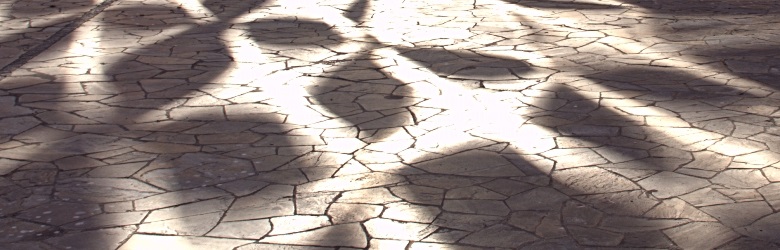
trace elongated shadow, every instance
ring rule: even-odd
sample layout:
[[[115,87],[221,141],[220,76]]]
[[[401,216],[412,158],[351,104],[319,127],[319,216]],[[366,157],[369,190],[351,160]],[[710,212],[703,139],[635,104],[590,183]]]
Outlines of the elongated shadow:
[[[664,182],[667,176],[657,174],[662,170],[670,172],[691,160],[684,152],[660,145],[657,139],[647,137],[652,131],[635,130],[646,121],[630,115],[630,110],[618,111],[600,103],[600,96],[590,96],[563,86],[545,86],[555,98],[519,98],[530,106],[541,109],[526,127],[506,133],[520,135],[518,140],[507,142],[499,136],[441,148],[418,140],[409,145],[420,150],[417,156],[396,165],[375,164],[368,167],[393,175],[382,175],[392,180],[389,184],[377,184],[374,195],[392,193],[414,203],[443,208],[446,212],[423,212],[417,215],[433,221],[403,224],[419,226],[406,240],[418,241],[425,237],[464,244],[498,247],[526,247],[577,248],[581,245],[666,248],[672,245],[661,229],[684,225],[670,231],[690,237],[685,229],[720,228],[717,223],[701,222],[688,223],[682,216],[698,216],[702,221],[708,218],[675,199],[660,200],[651,196],[665,197],[669,190],[640,187],[635,182]],[[284,19],[250,24],[252,37],[260,46],[281,49],[279,56],[288,58],[288,68],[295,70],[296,61],[337,65],[318,76],[306,79],[317,84],[309,88],[310,100],[323,116],[344,117],[332,125],[311,123],[309,127],[326,126],[348,129],[357,126],[356,136],[361,137],[361,131],[383,140],[378,131],[428,122],[415,115],[414,107],[420,100],[402,95],[404,85],[412,84],[387,75],[372,53],[349,56],[321,48],[346,43],[329,25],[318,22]],[[319,163],[322,152],[312,152],[305,157],[278,155],[282,152],[294,153],[304,149],[287,140],[268,140],[268,151],[237,144],[203,147],[216,154],[190,153],[163,154],[139,177],[166,191],[179,191],[195,187],[199,182],[222,187],[232,193],[226,200],[195,197],[179,209],[215,204],[199,201],[204,198],[228,209],[235,195],[244,198],[235,217],[221,229],[250,227],[240,222],[256,223],[253,231],[271,230],[266,215],[278,216],[290,214],[293,208],[291,197],[269,195],[265,192],[291,193],[294,185],[315,181],[321,176],[332,177],[335,166]],[[519,61],[432,49],[402,54],[438,73],[452,73],[479,80],[491,77],[516,77],[528,65]],[[196,127],[216,120],[205,109],[189,114],[203,116],[192,122],[179,121],[159,124],[148,121],[153,130],[183,131],[192,128],[202,131],[235,129],[240,132],[252,127],[272,139],[300,127],[268,122],[229,123],[214,127]],[[167,105],[178,99],[186,99],[205,86],[226,68],[224,61],[214,60],[211,68],[198,78],[172,87],[158,96],[163,101],[155,103],[146,98],[128,99],[148,106]],[[156,85],[137,84],[132,81],[153,83],[157,76],[173,71],[142,67],[138,70],[124,60],[112,68],[115,75],[143,72],[148,75],[128,74],[129,86],[139,86],[146,91]],[[151,107],[147,113],[109,115],[103,123],[121,125],[132,132],[144,131],[132,125],[156,109]],[[621,73],[591,76],[617,91],[636,90],[623,82],[638,81],[634,78],[623,79]],[[162,44],[174,44],[200,38],[191,34],[206,32],[209,37],[225,25],[206,25],[203,30],[167,40]],[[223,214],[217,210],[208,213],[179,215],[201,223],[212,223]],[[340,195],[335,191],[308,196],[310,204],[327,204]],[[254,167],[257,175],[244,179],[224,174],[226,166],[234,172]],[[222,43],[214,42],[206,54],[227,56]],[[484,138],[501,131],[485,128],[468,132]],[[440,62],[462,62],[449,71],[432,66]],[[219,237],[228,230],[205,232],[184,230],[183,234],[208,234]],[[344,237],[344,232],[332,230],[324,238]],[[260,115],[249,112],[238,118],[253,121]],[[226,140],[253,140],[248,133]],[[656,86],[662,82],[646,77],[639,77]],[[259,101],[251,108],[272,109]],[[224,192],[207,185],[207,194]],[[191,137],[200,144],[206,139],[199,134]],[[439,134],[442,141],[457,134]],[[386,221],[374,220],[372,230]],[[125,85],[113,85],[109,90],[123,89]],[[492,72],[483,68],[498,68],[502,73]],[[362,159],[372,160],[381,155],[376,154]],[[80,188],[71,187],[74,193],[83,192]],[[397,114],[397,118],[375,122]],[[647,98],[664,97],[648,93]],[[665,143],[677,143],[673,137]],[[337,185],[326,190],[339,190]],[[209,63],[197,62],[198,67]],[[650,160],[658,158],[671,161]]]
[[[581,233],[596,225],[604,213],[619,216],[641,216],[660,201],[648,197],[639,208],[615,205],[609,201],[613,198],[629,203],[642,198],[643,190],[613,173],[591,166],[607,162],[594,151],[584,148],[572,150],[599,158],[601,162],[583,162],[579,159],[571,160],[584,165],[560,166],[573,169],[554,174],[551,183],[549,177],[553,165],[545,159],[527,160],[524,155],[529,152],[510,147],[498,153],[489,149],[506,147],[496,141],[476,140],[473,145],[449,145],[439,153],[421,151],[419,158],[409,160],[410,165],[403,164],[380,171],[403,175],[415,185],[390,187],[391,192],[401,192],[407,200],[441,206],[454,211],[418,215],[422,217],[435,217],[428,228],[435,228],[438,235],[453,234],[454,240],[473,244],[480,238],[496,232],[519,234],[512,243],[501,242],[494,246],[514,247],[526,244],[576,247],[576,242],[566,238],[566,228],[560,223],[563,209],[592,209],[593,217],[586,223],[570,222],[573,230]],[[330,124],[336,128],[358,127],[360,133],[374,133],[384,129],[390,130],[405,126],[413,126],[415,122],[412,108],[419,100],[393,94],[401,85],[409,84],[383,74],[380,66],[367,60],[372,56],[368,54],[342,59],[334,62],[338,67],[325,73],[326,78],[316,78],[318,92],[314,92],[310,100],[342,122]],[[529,67],[526,63],[500,58],[494,58],[463,52],[428,49],[421,49],[401,54],[431,68],[450,64],[450,71],[439,68],[432,71],[444,74],[460,74],[471,79],[484,79],[496,77],[513,77]],[[619,136],[619,126],[632,125],[634,121],[623,119],[623,114],[605,113],[614,123],[607,124],[582,116],[587,122],[553,126],[550,130],[561,129],[573,143],[594,144],[609,153],[619,147],[642,142],[642,148],[625,150],[614,154],[636,158],[640,161],[647,157],[646,150],[659,144]],[[291,45],[290,41],[305,41],[309,38],[306,34],[327,34],[330,26],[297,21],[277,21],[272,24],[287,28],[257,29],[254,36],[261,46],[290,46],[291,50],[315,49],[319,44]],[[502,201],[495,204],[507,210],[487,214],[456,207],[476,201],[472,200],[444,200],[445,189],[486,189],[508,200],[508,208]],[[577,175],[596,170],[621,184],[621,188],[602,190],[593,187],[597,184],[572,185],[566,182],[566,175]],[[592,107],[587,99],[569,90],[570,106],[565,99],[562,109],[577,114],[590,111],[577,106]],[[649,232],[653,238],[643,238],[636,233],[630,236],[645,241],[647,247],[666,246],[670,244],[660,231]],[[517,217],[531,216],[533,221],[526,225],[501,225],[510,210],[518,210],[510,216]],[[654,172],[663,167],[658,162],[642,161],[643,170]],[[535,236],[522,230],[512,231],[517,227],[534,232],[540,223],[551,229]],[[264,37],[277,37],[274,32],[285,34],[300,34],[277,40],[285,42],[278,44]],[[503,73],[490,72],[486,74],[484,68],[504,69]],[[556,142],[549,136],[536,141],[552,141],[553,148]],[[541,100],[538,106],[558,105]],[[460,183],[447,185],[436,182],[444,180]],[[628,241],[624,246],[640,246],[634,241]],[[537,242],[539,236],[547,236],[551,239]],[[393,111],[394,113],[383,118],[382,112]],[[368,168],[377,168],[381,165],[368,163]],[[253,24],[257,27],[271,26],[271,24]],[[491,204],[498,201],[477,201]],[[483,67],[481,71],[466,71]],[[561,119],[568,117],[562,111]],[[570,196],[575,196],[575,200],[568,201]],[[619,191],[619,194],[602,194]]]
[[[30,51],[50,43],[54,39],[60,39],[61,37],[52,37],[72,22],[94,7],[95,2],[87,0],[76,0],[59,2],[45,1],[13,1],[13,3],[4,3],[4,9],[0,11],[0,17],[3,21],[5,29],[0,37],[0,44],[3,48],[0,54],[0,69],[10,70],[6,67],[13,63],[20,64],[19,58],[27,54],[30,60],[33,55]]]
[[[368,17],[367,13],[369,5],[369,0],[357,0],[356,2],[351,5],[349,9],[346,10],[347,13],[344,14],[344,16],[357,23],[361,22]]]
[[[572,95],[576,99],[587,100],[568,107],[559,102],[557,111],[564,111],[550,118],[533,120],[529,122],[555,127],[560,133],[578,138],[582,144],[568,142],[564,136],[557,147],[567,144],[576,148],[589,147],[612,163],[595,166],[620,175],[637,183],[642,187],[642,192],[653,193],[674,186],[684,186],[697,182],[704,188],[711,184],[704,180],[716,181],[713,177],[724,169],[709,169],[705,172],[700,160],[704,155],[714,154],[705,150],[716,141],[731,135],[729,130],[720,130],[718,126],[732,126],[732,122],[744,119],[756,122],[758,126],[774,126],[767,115],[758,115],[754,112],[732,112],[738,110],[747,110],[744,106],[766,96],[769,92],[755,88],[772,89],[774,84],[739,83],[749,77],[766,77],[767,70],[750,74],[735,74],[744,78],[731,78],[734,82],[692,74],[684,69],[672,67],[640,66],[623,66],[593,74],[585,74],[584,78],[592,79],[592,84],[576,83],[570,87],[546,86],[540,89],[554,91],[559,97]],[[731,204],[722,204],[707,207],[690,200],[692,194],[683,198],[700,208],[695,209],[681,200],[670,199],[671,193],[659,193],[654,196],[664,200],[651,210],[647,210],[643,216],[658,219],[660,208],[676,203],[689,207],[686,215],[701,219],[714,218],[721,222],[720,228],[729,228],[742,233],[742,237],[733,234],[717,244],[729,243],[733,246],[742,247],[754,244],[774,247],[777,240],[759,231],[773,232],[779,230],[767,225],[777,217],[762,204],[758,216],[742,219],[718,212]],[[676,233],[685,228],[697,228],[705,222],[697,222],[663,231],[676,241],[681,240]],[[645,200],[637,199],[617,209],[630,212]],[[633,239],[655,238],[660,242],[668,242],[659,231]],[[576,170],[565,169],[565,162],[557,161],[556,170],[563,169],[559,173]],[[583,93],[601,92],[600,97],[569,92],[565,88]],[[692,182],[675,184],[672,180],[679,177],[688,178]],[[559,174],[559,180],[563,187],[569,186],[568,180],[560,178],[566,175]],[[729,164],[729,160],[720,158],[717,164]],[[575,115],[572,111],[590,114],[584,117]],[[646,107],[661,107],[654,111],[642,109]],[[698,50],[680,52],[696,55]],[[684,122],[676,125],[671,120]],[[765,139],[755,139],[769,144]],[[728,189],[721,189],[725,195]],[[622,200],[616,197],[610,197],[614,200]],[[629,106],[614,105],[622,103]],[[600,137],[610,134],[609,138]]]
[[[562,136],[527,134],[518,141],[508,145],[494,141],[474,141],[466,145],[456,145],[454,150],[427,148],[417,158],[383,171],[404,176],[414,187],[390,186],[389,191],[395,194],[406,194],[405,198],[424,204],[441,206],[446,212],[436,213],[432,222],[438,235],[447,234],[459,243],[474,244],[482,237],[497,241],[495,247],[514,247],[535,244],[574,247],[578,244],[591,246],[606,245],[624,247],[669,247],[673,245],[665,234],[678,235],[691,228],[706,227],[726,228],[711,222],[713,218],[681,200],[668,198],[676,196],[674,189],[698,185],[703,188],[709,185],[705,177],[693,177],[695,169],[688,165],[694,161],[691,151],[699,151],[704,148],[686,148],[688,141],[682,138],[697,129],[679,129],[674,127],[658,130],[648,129],[641,109],[615,109],[605,103],[601,105],[600,96],[592,97],[562,85],[545,87],[557,98],[521,99],[533,106],[547,110],[529,121],[540,131],[546,129]],[[323,57],[320,61],[339,65],[335,70],[329,70],[316,80],[323,87],[309,99],[336,117],[341,117],[342,123],[332,125],[341,128],[357,126],[360,132],[376,133],[380,130],[419,124],[412,109],[417,100],[394,94],[400,84],[410,84],[383,73],[383,65],[369,61],[374,55],[368,53],[353,57]],[[489,77],[516,76],[528,65],[522,62],[461,52],[436,49],[421,49],[401,54],[442,75],[459,73],[471,79],[485,80]],[[598,84],[616,91],[647,91],[651,85],[669,84],[678,86],[696,79],[680,73],[661,79],[648,77],[645,71],[630,71],[616,74],[606,73],[586,76],[597,80]],[[305,49],[316,55],[317,48],[329,43],[306,42],[312,34],[330,34],[328,25],[291,22],[295,23],[281,34],[297,34],[279,41],[302,41],[305,45],[285,44],[293,49]],[[498,207],[487,214],[466,198],[445,198],[457,188],[481,188],[494,192],[499,201],[478,201]],[[262,47],[276,44],[268,38],[280,30],[261,30],[253,34]],[[368,125],[366,114],[372,112],[392,117],[397,113],[399,118]],[[625,227],[648,222],[664,224],[652,229]],[[729,216],[717,218],[729,222],[730,227],[753,222],[748,220],[736,222]],[[514,235],[511,243],[501,242],[497,237],[503,233]],[[476,68],[498,68],[505,72],[467,71]],[[435,66],[453,62],[453,70]],[[707,131],[703,133],[716,140],[723,137]],[[344,41],[336,34],[331,34],[337,44]],[[599,243],[592,240],[593,236],[604,237]],[[654,93],[648,93],[647,99],[658,98]],[[682,184],[672,180],[685,180]],[[290,57],[299,56],[291,52]]]
[[[602,4],[583,2],[571,1],[549,0],[503,0],[501,1],[522,5],[528,7],[542,9],[562,9],[585,10],[609,10],[622,9],[621,6],[614,5]]]
[[[465,79],[471,79],[480,81],[487,80],[515,80],[522,79],[523,75],[528,72],[534,71],[534,68],[522,61],[502,56],[485,55],[466,50],[448,50],[441,48],[420,48],[418,49],[400,49],[401,55],[408,58],[423,64],[427,68],[441,76]]]
[[[20,226],[19,231],[31,226],[45,225],[30,231],[36,233],[23,238],[17,237],[10,240],[33,240],[10,247],[45,247],[45,243],[84,249],[100,249],[113,248],[137,228],[128,225],[140,223],[149,210],[170,214],[145,221],[138,232],[158,233],[154,227],[170,222],[185,225],[180,232],[186,235],[204,235],[215,226],[208,223],[218,222],[235,197],[247,196],[273,183],[280,184],[299,184],[307,180],[303,174],[257,174],[271,168],[272,160],[261,157],[277,155],[275,148],[248,146],[263,137],[265,132],[248,132],[250,128],[260,127],[259,131],[285,131],[284,126],[274,124],[285,120],[282,115],[257,118],[253,112],[235,114],[226,122],[221,102],[212,103],[220,115],[214,116],[208,105],[193,106],[185,114],[190,116],[165,115],[166,111],[198,96],[203,96],[204,86],[210,87],[204,91],[217,95],[221,87],[210,83],[230,68],[231,59],[225,45],[213,38],[230,26],[233,18],[252,8],[260,2],[246,2],[241,6],[212,1],[205,3],[219,18],[218,22],[202,25],[180,22],[187,15],[179,8],[124,6],[108,10],[104,15],[112,23],[128,29],[122,31],[131,40],[138,34],[148,35],[178,28],[173,37],[141,48],[134,48],[136,40],[124,46],[132,48],[124,55],[102,63],[108,65],[102,69],[96,67],[92,73],[112,76],[110,81],[89,83],[89,94],[111,96],[103,101],[105,107],[74,113],[93,120],[86,126],[96,129],[81,135],[62,132],[51,139],[56,142],[17,148],[3,153],[26,152],[12,158],[33,161],[53,161],[55,165],[33,162],[9,174],[23,188],[8,188],[15,195],[2,197],[13,202],[3,212],[3,226]],[[60,175],[51,175],[52,171],[30,170],[26,168],[78,165],[81,159],[98,165],[88,167],[62,170]],[[145,204],[137,211],[111,209],[109,203],[123,202],[134,200]],[[185,210],[202,204],[216,205],[218,209],[202,215],[187,214]],[[140,151],[107,155],[99,161],[94,159],[95,154],[127,150],[132,151],[131,147]],[[129,224],[119,224],[104,228],[116,216],[131,220]],[[51,190],[53,198],[41,200],[46,195],[33,193],[29,190]],[[77,216],[50,212],[58,210],[78,212]],[[194,188],[196,199],[187,198],[185,193]],[[103,34],[108,38],[117,37],[112,29]],[[280,156],[277,161],[290,161],[294,157]],[[216,228],[213,236],[230,237],[222,234]],[[103,211],[115,214],[101,214],[101,205],[109,206]],[[255,223],[260,231],[267,221]],[[56,131],[41,125],[37,130]],[[196,229],[188,228],[193,224],[203,223]],[[168,24],[168,20],[178,20],[177,25]],[[15,210],[20,203],[24,203],[24,209]],[[277,189],[291,186],[270,185]],[[33,177],[36,172],[46,176]],[[161,204],[152,200],[166,200]],[[130,41],[119,39],[118,43]],[[278,198],[283,202],[287,196]],[[234,135],[225,137],[222,133]]]
[[[661,13],[681,14],[697,16],[703,16],[715,14],[736,15],[755,15],[771,13],[776,13],[780,5],[775,1],[766,0],[752,1],[748,3],[736,0],[726,0],[704,1],[694,4],[670,0],[620,0],[623,2],[634,4],[653,11]]]

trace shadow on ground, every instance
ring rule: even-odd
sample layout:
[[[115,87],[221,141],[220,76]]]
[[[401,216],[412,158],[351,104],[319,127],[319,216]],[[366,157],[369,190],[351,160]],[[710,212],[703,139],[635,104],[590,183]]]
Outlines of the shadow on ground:
[[[94,122],[79,133],[52,132],[55,140],[17,149],[37,153],[16,159],[22,165],[7,173],[4,199],[10,203],[3,211],[4,226],[38,227],[16,248],[70,246],[82,249],[117,247],[135,232],[127,245],[171,235],[215,237],[211,244],[244,245],[265,236],[261,242],[277,243],[292,240],[272,233],[297,219],[324,227],[297,234],[301,239],[323,245],[365,247],[368,239],[356,236],[356,232],[413,241],[426,239],[476,246],[577,248],[583,246],[601,246],[667,248],[678,242],[703,241],[704,231],[724,236],[732,247],[777,248],[769,243],[730,233],[728,227],[745,229],[746,234],[762,240],[777,242],[775,225],[746,226],[773,216],[771,212],[758,217],[710,216],[678,198],[679,189],[707,181],[691,164],[696,160],[692,152],[700,152],[725,136],[682,114],[682,121],[700,128],[664,127],[641,127],[648,122],[634,110],[612,108],[598,95],[589,95],[588,87],[540,83],[530,87],[550,94],[536,99],[517,91],[506,95],[523,103],[530,121],[467,127],[460,122],[471,117],[456,117],[449,123],[429,117],[423,108],[437,109],[414,94],[416,85],[389,74],[372,51],[386,45],[369,45],[355,56],[326,51],[322,48],[349,42],[324,22],[284,18],[246,23],[247,33],[262,49],[277,49],[286,62],[279,70],[294,72],[235,87],[220,77],[234,67],[228,45],[217,38],[242,13],[262,3],[249,1],[240,6],[219,2],[204,2],[204,6],[216,14],[216,20],[201,26],[193,23],[170,25],[157,17],[186,16],[182,10],[162,7],[117,7],[106,12],[132,18],[139,33],[181,28],[171,38],[113,57],[103,73],[114,78],[88,86],[87,92],[104,94],[106,106],[75,112]],[[585,76],[604,89],[640,93],[628,98],[666,104],[669,111],[685,113],[686,103],[762,96],[749,88],[733,87],[669,68],[647,67],[624,67]],[[439,75],[479,81],[517,79],[534,69],[527,62],[455,50],[398,48],[400,55]],[[348,153],[320,149],[327,146],[318,129],[332,129],[371,144]],[[341,225],[328,225],[323,215],[358,213],[353,208],[385,210],[384,218],[344,219]],[[416,152],[403,160],[378,148],[383,141],[405,143]],[[295,72],[307,59],[321,54],[325,72]],[[367,1],[358,1],[347,16],[355,21],[366,17]],[[304,85],[307,99],[285,99],[284,93]],[[745,77],[755,76],[764,87],[772,84],[763,71],[738,73]],[[592,4],[566,3],[577,8],[600,9]],[[539,8],[550,5],[542,1],[519,3]],[[764,55],[772,55],[772,48],[757,48]],[[32,129],[51,130],[51,122]],[[431,132],[412,131],[413,127],[430,128]],[[734,115],[728,119],[744,120],[752,117]],[[684,136],[702,134],[688,142]],[[56,210],[60,217],[45,216]],[[411,221],[404,224],[387,218]],[[407,211],[394,215],[387,211]]]

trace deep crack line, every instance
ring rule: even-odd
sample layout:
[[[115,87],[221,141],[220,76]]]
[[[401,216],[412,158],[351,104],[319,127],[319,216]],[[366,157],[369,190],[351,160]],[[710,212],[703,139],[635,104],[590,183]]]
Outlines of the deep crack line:
[[[118,0],[106,0],[85,13],[80,17],[75,19],[41,43],[35,46],[21,55],[15,60],[0,69],[0,80],[2,80],[15,70],[26,64],[30,60],[45,51],[71,33],[87,21],[95,17]]]

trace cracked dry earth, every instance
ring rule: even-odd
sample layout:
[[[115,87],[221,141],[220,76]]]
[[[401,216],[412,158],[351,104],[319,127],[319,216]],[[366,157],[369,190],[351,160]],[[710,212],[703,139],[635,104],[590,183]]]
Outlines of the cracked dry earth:
[[[634,248],[673,249],[780,249],[780,25],[780,3],[773,0],[650,0],[558,1],[536,0],[305,0],[120,0],[101,2],[80,0],[38,1],[0,2],[0,68],[0,210],[0,249],[479,249],[486,248],[527,249]]]

